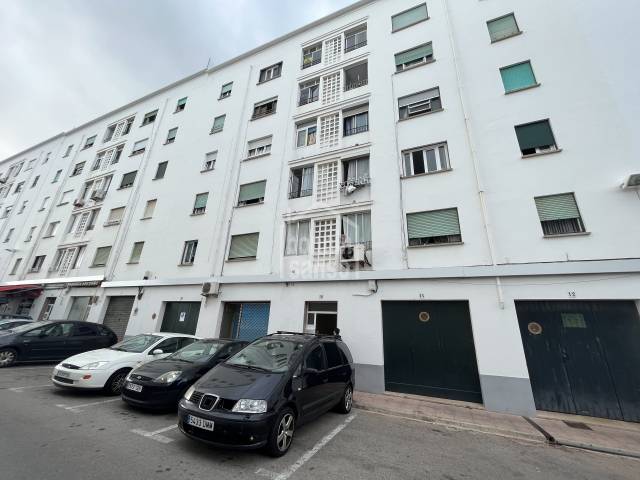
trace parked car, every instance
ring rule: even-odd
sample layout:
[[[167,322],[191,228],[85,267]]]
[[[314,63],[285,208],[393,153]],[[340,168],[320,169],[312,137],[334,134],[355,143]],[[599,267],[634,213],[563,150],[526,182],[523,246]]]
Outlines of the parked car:
[[[102,325],[89,322],[69,321],[57,321],[32,322],[5,330],[0,334],[0,367],[7,367],[17,362],[38,361],[58,361],[71,355],[112,345],[117,341],[117,337],[111,329]]]
[[[168,333],[162,332],[136,335],[112,346],[87,352],[67,358],[53,369],[52,382],[59,387],[90,390],[95,389],[103,389],[110,394],[120,394],[126,378],[132,369],[153,360],[164,358],[185,346],[196,341],[197,337],[191,335]]]
[[[313,419],[333,408],[342,413],[351,411],[355,373],[351,352],[338,336],[326,336],[297,333],[279,332],[258,339],[226,361],[213,368],[191,387],[180,402],[178,424],[181,431],[188,437],[214,445],[241,448],[256,448],[265,447],[272,456],[283,456],[290,447],[297,425]]]
[[[29,323],[33,323],[33,320],[29,319],[19,318],[4,318],[0,320],[0,333],[6,330],[9,330],[16,327]]]
[[[15,314],[11,314],[4,313],[0,314],[0,321],[5,320],[12,320],[17,319],[24,320],[28,320],[32,321],[33,320],[31,316],[27,315]]]
[[[250,342],[216,339],[204,339],[190,344],[165,358],[144,364],[129,373],[122,391],[122,399],[129,404],[139,407],[148,408],[176,408],[179,400],[190,386],[212,368],[245,347]]]

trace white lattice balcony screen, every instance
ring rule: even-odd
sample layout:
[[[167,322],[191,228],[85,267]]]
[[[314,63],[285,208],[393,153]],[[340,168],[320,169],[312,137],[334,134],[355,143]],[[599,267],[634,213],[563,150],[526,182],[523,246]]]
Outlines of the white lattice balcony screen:
[[[336,63],[340,61],[342,57],[342,36],[338,36],[333,38],[329,39],[324,42],[324,48],[323,57],[324,65],[331,65]]]
[[[318,262],[323,262],[334,261],[336,258],[336,249],[337,245],[336,241],[337,227],[337,223],[335,218],[328,219],[316,220],[314,222],[314,260]]]
[[[340,100],[342,88],[341,87],[341,72],[339,71],[333,74],[322,77],[322,104],[326,105],[334,103]]]
[[[320,117],[320,131],[319,144],[321,148],[330,148],[338,145],[340,136],[340,112]]]

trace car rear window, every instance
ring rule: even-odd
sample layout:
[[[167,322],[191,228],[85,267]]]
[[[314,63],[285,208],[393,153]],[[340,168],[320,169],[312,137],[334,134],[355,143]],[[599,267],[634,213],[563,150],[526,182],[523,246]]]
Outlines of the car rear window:
[[[327,361],[327,368],[331,368],[343,365],[343,359],[341,355],[335,342],[323,342],[323,347],[324,345]]]
[[[351,354],[348,348],[345,344],[341,342],[337,342],[337,344],[341,352],[345,359],[345,363],[351,364],[353,363],[353,359]]]
[[[83,324],[76,324],[76,328],[73,335],[76,336],[93,336],[97,334],[95,327],[93,325]]]

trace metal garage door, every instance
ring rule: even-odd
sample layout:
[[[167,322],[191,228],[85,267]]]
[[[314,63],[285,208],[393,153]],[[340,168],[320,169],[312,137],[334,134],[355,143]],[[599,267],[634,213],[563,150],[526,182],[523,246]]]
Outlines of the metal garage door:
[[[195,334],[197,326],[201,303],[199,302],[167,302],[161,328],[161,332],[166,332],[188,334]]]
[[[634,301],[517,301],[516,305],[522,339],[537,409],[631,421],[640,422],[640,325],[640,318]]]
[[[112,329],[116,334],[120,340],[124,337],[127,328],[135,298],[134,296],[113,296],[109,298],[109,302],[103,323],[106,326]]]
[[[482,398],[473,339],[468,302],[464,301],[382,301],[385,386],[386,390],[476,402],[482,402]]]

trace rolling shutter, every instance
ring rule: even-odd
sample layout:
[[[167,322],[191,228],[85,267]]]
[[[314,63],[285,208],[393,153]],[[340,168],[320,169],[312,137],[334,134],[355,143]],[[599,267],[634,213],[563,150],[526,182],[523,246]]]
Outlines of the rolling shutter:
[[[239,198],[238,202],[245,202],[258,199],[260,198],[264,198],[265,194],[266,180],[261,181],[243,185],[240,186]]]
[[[232,236],[229,254],[229,259],[244,258],[249,258],[256,257],[259,237],[259,233],[253,233],[249,234],[239,235]]]
[[[450,209],[413,213],[407,214],[407,222],[408,234],[410,239],[426,238],[453,235],[460,235],[460,230],[458,212],[456,207]]]
[[[413,62],[422,58],[427,57],[427,58],[433,55],[433,48],[432,43],[428,43],[428,44],[420,46],[408,51],[401,53],[395,54],[395,62],[397,66],[407,63]]]
[[[487,22],[491,40],[496,41],[506,38],[519,33],[519,29],[513,14],[509,14],[509,15]]]
[[[392,31],[396,31],[416,23],[423,20],[427,19],[427,7],[426,3],[417,6],[409,10],[396,15],[392,17]]]
[[[531,86],[536,84],[536,81],[530,62],[528,61],[523,63],[500,69],[502,79],[506,93]]]
[[[515,127],[516,133],[521,150],[531,149],[542,146],[555,145],[555,140],[548,120],[540,121]]]
[[[580,218],[580,214],[573,193],[566,193],[568,194],[563,194],[540,197],[535,198],[536,207],[541,221],[548,221],[569,219],[576,218]]]

